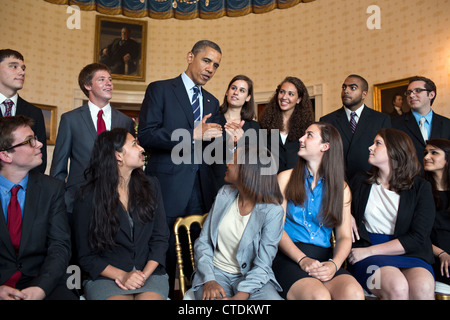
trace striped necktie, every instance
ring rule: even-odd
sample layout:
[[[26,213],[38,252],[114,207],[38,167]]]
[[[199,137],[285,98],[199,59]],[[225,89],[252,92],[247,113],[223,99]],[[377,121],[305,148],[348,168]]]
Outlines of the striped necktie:
[[[351,112],[351,116],[350,123],[351,129],[353,133],[355,132],[357,124],[356,121],[355,116],[356,118],[356,114],[355,112]]]
[[[200,122],[201,120],[200,108],[199,97],[199,90],[198,86],[194,86],[193,89],[194,93],[192,99],[192,104],[194,120],[194,123]]]

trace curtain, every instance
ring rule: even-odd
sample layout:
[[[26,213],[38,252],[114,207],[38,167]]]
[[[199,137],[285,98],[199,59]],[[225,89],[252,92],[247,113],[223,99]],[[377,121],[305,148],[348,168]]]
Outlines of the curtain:
[[[167,19],[172,18],[185,20],[198,18],[205,19],[215,19],[225,16],[234,17],[246,15],[252,13],[258,14],[268,12],[275,9],[282,9],[292,7],[300,3],[311,2],[316,0],[43,0],[50,3],[64,5],[77,5],[82,10],[95,10],[102,14],[115,15],[123,15],[127,17],[135,17],[137,18],[148,17],[156,19]]]

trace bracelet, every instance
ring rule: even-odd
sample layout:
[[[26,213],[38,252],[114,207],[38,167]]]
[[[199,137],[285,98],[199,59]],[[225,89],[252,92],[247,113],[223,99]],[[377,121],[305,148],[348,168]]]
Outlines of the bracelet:
[[[306,254],[304,257],[303,255],[302,259],[301,257],[297,263],[297,264],[300,268],[300,264],[303,259],[307,258]]]
[[[439,259],[440,255],[441,255],[446,252],[444,251],[440,252],[437,256]]]
[[[336,271],[337,273],[338,269],[337,264],[335,263],[333,259],[329,259],[328,261],[330,261],[335,265]]]

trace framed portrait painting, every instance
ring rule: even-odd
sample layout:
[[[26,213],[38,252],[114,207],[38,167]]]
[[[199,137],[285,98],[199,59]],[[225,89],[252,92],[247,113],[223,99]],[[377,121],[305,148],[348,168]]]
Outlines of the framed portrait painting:
[[[46,141],[47,145],[55,145],[56,140],[57,120],[57,108],[58,107],[54,106],[39,104],[34,104],[33,102],[33,106],[34,105],[42,110],[42,112],[44,119],[46,131]]]
[[[397,109],[401,109],[402,113],[408,112],[409,110],[404,94],[409,84],[409,81],[412,77],[402,79],[378,84],[374,85],[373,97],[374,101],[374,109],[381,112],[391,115],[393,117],[397,116],[395,109],[397,106]]]
[[[109,17],[98,15],[96,18],[96,24],[94,54],[94,61],[106,64],[110,68],[113,79],[117,79],[135,81],[145,81],[146,53],[147,25],[146,21]]]

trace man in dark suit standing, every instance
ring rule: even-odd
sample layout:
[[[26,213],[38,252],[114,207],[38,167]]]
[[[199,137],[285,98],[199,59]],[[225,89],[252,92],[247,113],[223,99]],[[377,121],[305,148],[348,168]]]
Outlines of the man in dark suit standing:
[[[34,124],[32,129],[35,133],[39,140],[43,145],[41,149],[42,155],[42,163],[38,166],[37,170],[43,173],[45,172],[47,164],[47,153],[46,134],[45,121],[41,109],[29,103],[18,95],[18,91],[23,88],[25,77],[25,71],[26,67],[24,63],[24,58],[22,54],[14,50],[8,49],[2,49],[0,52],[0,102],[1,116],[3,117],[7,116],[24,115],[34,120]]]
[[[33,120],[25,116],[1,117],[0,120],[0,229],[0,299],[12,300],[23,299],[31,300],[54,299],[77,299],[76,295],[69,290],[66,284],[67,278],[66,272],[71,254],[70,231],[64,201],[64,186],[63,182],[33,170],[42,163],[42,156],[41,149],[43,145],[36,137],[32,129]]]
[[[410,111],[399,117],[395,118],[392,122],[393,127],[403,131],[409,135],[413,142],[416,149],[419,161],[423,164],[424,151],[427,140],[437,138],[450,139],[450,119],[436,113],[432,110],[432,106],[437,94],[436,86],[432,80],[424,77],[415,77],[410,79],[408,87],[405,94]]]
[[[110,69],[105,65],[98,63],[94,63],[86,66],[81,70],[78,80],[81,89],[89,99],[88,103],[71,111],[65,113],[61,116],[50,172],[51,175],[63,181],[67,178],[65,200],[66,198],[67,211],[71,213],[76,195],[80,187],[85,183],[84,172],[89,163],[92,148],[97,137],[101,131],[119,127],[126,128],[131,134],[135,135],[133,120],[119,111],[112,108],[109,102],[112,97],[113,89],[113,85],[111,80]],[[68,171],[68,163],[70,159],[70,167]]]
[[[342,86],[341,96],[343,107],[327,115],[323,116],[320,120],[331,124],[336,127],[340,134],[343,142],[347,179],[350,180],[357,171],[367,171],[371,169],[371,165],[368,163],[369,153],[368,148],[372,145],[377,132],[379,129],[391,127],[391,121],[388,115],[374,110],[366,106],[364,102],[368,92],[368,82],[362,77],[358,75],[349,75],[345,80]]]
[[[173,226],[178,217],[195,214],[202,214],[209,211],[216,193],[215,185],[211,168],[202,161],[192,162],[194,151],[202,148],[202,140],[208,140],[222,135],[222,129],[219,123],[219,101],[211,94],[202,87],[213,77],[220,63],[222,54],[219,45],[205,39],[196,43],[187,56],[188,65],[186,71],[176,78],[150,83],[147,89],[140,113],[138,135],[139,143],[151,153],[146,169],[146,173],[157,177],[160,182],[167,219],[170,232],[169,249],[166,268],[170,278],[171,292],[172,292],[176,266]],[[183,150],[181,155],[177,152],[172,152],[174,147],[187,140],[188,150]],[[183,140],[177,133],[185,133],[188,139]],[[179,163],[180,158],[185,158],[185,162]]]

